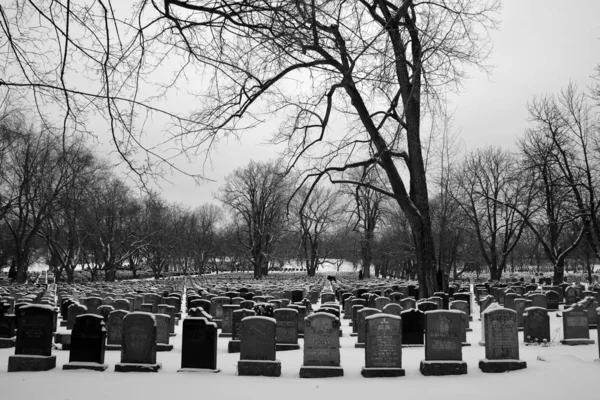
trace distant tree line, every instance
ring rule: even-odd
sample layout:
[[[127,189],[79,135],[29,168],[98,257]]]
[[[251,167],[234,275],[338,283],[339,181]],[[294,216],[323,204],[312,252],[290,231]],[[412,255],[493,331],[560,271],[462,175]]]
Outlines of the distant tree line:
[[[151,270],[155,278],[166,272],[201,273],[224,271],[252,271],[256,279],[293,261],[312,275],[325,263],[350,262],[369,279],[372,265],[375,275],[416,279],[417,269],[413,234],[406,216],[378,187],[385,187],[385,180],[374,167],[354,170],[347,180],[333,180],[308,187],[300,183],[301,175],[286,174],[277,162],[252,162],[230,173],[216,196],[221,205],[209,203],[194,208],[167,202],[157,191],[135,191],[100,158],[84,140],[55,133],[51,128],[35,126],[21,113],[4,107],[0,124],[0,266],[15,266],[19,283],[25,281],[28,266],[42,255],[57,277],[72,281],[76,265],[86,265],[92,279],[114,280],[118,269],[128,269],[134,278],[140,269]],[[581,266],[591,280],[593,264],[600,256],[600,97],[596,87],[582,93],[573,83],[559,94],[533,98],[528,107],[530,126],[519,139],[516,152],[490,146],[461,156],[455,154],[445,132],[429,172],[432,183],[430,202],[439,286],[446,286],[449,277],[457,279],[465,272],[488,272],[494,281],[508,271],[515,272],[535,267],[551,267],[554,280],[562,282],[567,264]]]

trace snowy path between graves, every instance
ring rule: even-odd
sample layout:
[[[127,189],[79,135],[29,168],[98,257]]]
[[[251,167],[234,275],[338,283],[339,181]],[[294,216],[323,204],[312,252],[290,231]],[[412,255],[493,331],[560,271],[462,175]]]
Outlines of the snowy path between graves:
[[[600,363],[594,362],[598,357],[597,331],[591,329],[590,336],[597,344],[584,346],[565,346],[557,344],[562,337],[562,325],[556,311],[549,311],[553,341],[550,347],[525,346],[520,332],[520,359],[527,362],[528,369],[498,374],[483,374],[478,367],[478,361],[484,357],[486,349],[478,344],[481,338],[481,325],[478,307],[475,303],[471,332],[466,333],[471,347],[463,347],[463,360],[468,363],[468,374],[460,376],[426,377],[419,372],[419,363],[424,357],[424,348],[403,348],[403,366],[407,376],[395,378],[364,378],[359,374],[364,364],[364,349],[353,348],[357,338],[350,336],[349,320],[342,320],[341,361],[345,376],[337,378],[302,379],[298,377],[303,358],[302,341],[300,350],[276,353],[282,365],[282,376],[277,378],[236,376],[236,366],[240,354],[227,354],[227,338],[218,338],[218,362],[221,373],[177,373],[181,362],[181,321],[176,328],[177,336],[170,339],[174,346],[173,352],[157,352],[157,361],[163,364],[159,373],[114,373],[114,365],[120,361],[120,352],[107,351],[105,361],[109,366],[106,372],[80,371],[63,371],[62,366],[68,362],[69,351],[52,350],[57,357],[57,369],[45,372],[7,372],[8,356],[14,354],[14,349],[0,349],[0,400],[40,399],[47,400],[115,400],[120,399],[143,400],[199,399],[222,400],[258,399],[262,400],[351,399],[371,400],[384,397],[390,399],[445,400],[466,399],[504,400],[517,398],[536,399],[559,399],[600,400]]]

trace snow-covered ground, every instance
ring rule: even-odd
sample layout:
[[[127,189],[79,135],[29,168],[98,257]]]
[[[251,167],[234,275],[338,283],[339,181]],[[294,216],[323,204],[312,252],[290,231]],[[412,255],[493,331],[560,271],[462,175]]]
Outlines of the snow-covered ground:
[[[282,376],[277,378],[236,376],[236,366],[240,354],[227,354],[227,338],[218,338],[218,365],[221,370],[218,374],[177,373],[181,360],[181,324],[176,328],[177,336],[171,339],[175,349],[170,352],[159,352],[157,357],[164,367],[157,373],[116,373],[113,366],[120,361],[120,352],[106,352],[105,362],[110,365],[106,372],[78,371],[62,371],[62,365],[68,362],[68,351],[52,350],[57,357],[57,368],[47,372],[29,372],[7,373],[8,356],[14,354],[14,349],[0,349],[0,400],[38,399],[51,400],[162,399],[208,399],[223,400],[258,399],[262,400],[353,399],[370,400],[375,398],[456,400],[471,399],[500,400],[515,399],[600,400],[600,363],[594,362],[598,357],[598,344],[583,346],[563,346],[558,343],[562,336],[561,321],[556,312],[550,312],[553,341],[551,347],[523,346],[521,332],[520,358],[528,363],[528,369],[498,374],[483,374],[478,367],[478,360],[484,357],[485,351],[478,343],[481,336],[481,323],[478,319],[478,307],[475,306],[474,321],[470,323],[474,331],[467,334],[471,347],[463,347],[463,358],[468,364],[468,374],[460,376],[426,377],[419,372],[419,363],[424,357],[424,348],[403,348],[403,365],[407,376],[396,378],[363,378],[360,374],[364,361],[364,349],[353,348],[357,338],[349,336],[351,329],[347,320],[342,320],[343,334],[341,341],[341,363],[344,369],[344,376],[339,378],[301,379],[297,376],[302,363],[302,338],[300,350],[276,353],[282,365]],[[591,330],[591,337],[597,341],[597,331]]]

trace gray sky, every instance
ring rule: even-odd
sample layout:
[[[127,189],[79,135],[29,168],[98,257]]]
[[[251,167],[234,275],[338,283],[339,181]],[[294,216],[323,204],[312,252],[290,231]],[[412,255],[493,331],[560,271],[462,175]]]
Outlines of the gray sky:
[[[517,139],[528,126],[526,104],[535,95],[556,93],[573,81],[582,89],[591,83],[590,77],[600,59],[600,0],[577,0],[567,3],[556,0],[505,0],[502,8],[500,29],[492,34],[494,48],[489,62],[494,65],[490,78],[483,72],[473,71],[464,83],[460,93],[454,96],[449,108],[454,110],[454,124],[467,150],[492,145],[514,148]],[[220,143],[211,160],[204,170],[205,175],[216,182],[197,186],[188,178],[176,175],[166,177],[174,183],[161,183],[164,197],[169,201],[187,204],[194,207],[203,203],[213,201],[213,195],[223,183],[223,178],[237,167],[246,165],[251,159],[266,160],[275,157],[275,151],[272,146],[261,145],[268,137],[268,127],[241,137],[241,142],[234,139]],[[201,166],[186,166],[182,164],[183,168],[200,170]]]

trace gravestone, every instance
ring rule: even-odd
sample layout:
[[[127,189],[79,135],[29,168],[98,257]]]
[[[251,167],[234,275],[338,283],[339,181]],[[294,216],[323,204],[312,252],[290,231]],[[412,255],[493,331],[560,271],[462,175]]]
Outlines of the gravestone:
[[[276,352],[276,344],[275,340],[276,322],[273,318],[261,316],[250,316],[243,319],[241,323],[241,332],[240,359],[238,362],[238,375],[243,376],[254,376],[259,375],[264,376],[279,377],[281,374],[281,362],[275,358]]]
[[[532,302],[532,307],[539,307],[547,309],[547,300],[546,295],[539,293],[535,293],[529,296],[529,297]]]
[[[516,311],[509,309],[497,308],[499,309],[490,309],[482,314],[484,320],[485,330],[485,359],[479,361],[479,368],[484,372],[504,372],[522,369],[526,368],[526,362],[519,360],[519,352],[517,318]]]
[[[157,314],[165,314],[170,316],[169,325],[169,334],[171,337],[176,336],[175,330],[176,320],[177,322],[176,315],[176,311],[175,307],[167,304],[159,304],[157,308]]]
[[[206,318],[188,317],[183,320],[181,367],[177,372],[221,372],[217,367],[217,327],[215,322],[209,322]]]
[[[123,310],[115,310],[109,314],[108,319],[106,325],[107,336],[106,337],[106,343],[105,350],[121,350],[122,346],[123,332],[123,320],[130,312]]]
[[[564,339],[560,342],[565,345],[581,345],[594,344],[594,340],[590,340],[588,320],[588,312],[580,305],[577,304],[562,312],[563,334]]]
[[[553,290],[550,290],[546,292],[547,309],[550,310],[559,310],[559,305],[560,301],[558,292],[557,292]]]
[[[87,313],[100,315],[98,308],[99,307],[103,305],[103,301],[102,298],[98,297],[87,297],[85,301],[85,305],[87,308]]]
[[[8,312],[9,307],[5,307],[4,310],[0,310],[0,348],[9,348],[14,347],[16,340],[17,324],[17,320],[16,315]]]
[[[524,324],[524,341],[532,343],[542,343],[545,339],[547,343],[551,341],[550,332],[550,323],[546,308],[536,307],[529,307],[525,309]]]
[[[416,302],[414,298],[403,298],[400,302],[401,307],[402,305],[403,310],[408,310],[417,308],[416,307]]]
[[[527,307],[527,300],[523,298],[519,298],[515,300],[515,310],[517,314],[517,323],[518,331],[523,331],[524,329],[524,314],[525,310]]]
[[[401,315],[402,321],[402,338],[404,347],[422,347],[424,344],[424,336],[425,316],[422,311],[415,309],[411,309],[402,311]]]
[[[323,292],[321,295],[321,302],[322,304],[328,302],[335,302],[336,300],[335,294],[331,292]]]
[[[167,314],[159,314],[155,314],[157,338],[156,351],[160,352],[169,351],[173,350],[173,345],[169,343],[170,334],[169,331],[170,321],[171,317]]]
[[[232,330],[231,339],[227,346],[227,353],[240,353],[240,341],[242,325],[242,319],[255,316],[256,314],[254,310],[250,310],[243,308],[233,311],[232,324]]]
[[[305,322],[304,351],[303,363],[299,374],[301,378],[338,377],[343,376],[343,369],[340,363],[340,340],[339,336],[340,322],[338,318],[328,313],[316,313],[306,317]]]
[[[437,303],[432,301],[423,301],[419,303],[417,303],[417,307],[420,311],[424,312],[436,310],[439,308]]]
[[[464,312],[465,314],[464,318],[465,332],[469,332],[473,330],[470,327],[470,323],[468,313],[468,304],[466,301],[462,300],[455,300],[449,303],[449,308],[452,310],[458,310]]]
[[[53,318],[55,317],[54,308],[48,305],[38,305],[32,304],[23,306],[19,308],[19,319],[16,343],[15,344],[15,355],[9,356],[8,365],[8,372],[31,371],[46,371],[56,367],[56,356],[51,354],[52,342],[52,332]]]
[[[130,302],[128,300],[124,299],[116,299],[112,304],[115,310],[120,310],[129,311],[131,306]]]
[[[388,314],[399,316],[401,316],[401,312],[403,311],[402,307],[399,304],[395,303],[390,303],[383,307],[383,313]]]
[[[366,322],[365,320],[367,317],[377,313],[381,313],[381,311],[375,308],[363,308],[358,311],[357,316],[357,322],[358,326],[357,333],[357,343],[355,343],[355,348],[364,348],[366,344]]]
[[[274,310],[274,317],[276,321],[276,351],[296,350],[300,348],[298,341],[298,311],[290,308],[282,308]]]
[[[73,303],[68,307],[67,312],[67,326],[66,326],[68,330],[72,330],[77,316],[88,313],[87,311],[88,311],[87,307],[82,305],[78,303]]]
[[[142,312],[132,312],[125,316],[123,320],[123,335],[121,355],[121,362],[115,365],[115,372],[157,372],[161,367],[160,363],[156,363],[157,330],[155,314]]]
[[[352,319],[351,323],[352,329],[351,336],[357,336],[358,334],[358,313],[361,309],[366,308],[362,305],[353,305],[352,308]]]
[[[571,286],[569,286],[565,288],[564,293],[565,305],[569,308],[572,304],[577,302],[577,294],[575,288]]]
[[[467,373],[467,366],[466,362],[462,361],[462,342],[461,333],[463,330],[463,312],[456,310],[433,310],[425,313],[425,360],[421,361],[420,368],[421,373],[426,376],[433,375],[459,375]]]
[[[515,293],[506,293],[505,296],[504,307],[508,309],[515,310],[515,301],[518,297],[519,296]]]
[[[77,317],[72,333],[69,359],[69,363],[63,365],[63,370],[87,369],[97,371],[104,371],[108,368],[108,364],[104,364],[106,331],[103,317],[93,314],[84,314]]]
[[[378,313],[370,316],[366,318],[366,332],[365,365],[360,372],[363,377],[391,377],[404,376],[405,372],[402,366],[402,322],[400,316],[382,313]],[[392,303],[391,305],[400,306]]]
[[[384,307],[389,304],[390,304],[390,299],[386,297],[377,297],[379,298],[375,299],[375,308],[380,309],[378,310],[383,311]]]
[[[233,312],[241,307],[236,304],[224,304],[222,307],[223,311],[222,326],[222,330],[218,337],[231,337],[233,328]]]

